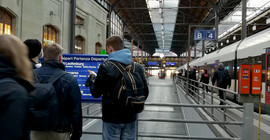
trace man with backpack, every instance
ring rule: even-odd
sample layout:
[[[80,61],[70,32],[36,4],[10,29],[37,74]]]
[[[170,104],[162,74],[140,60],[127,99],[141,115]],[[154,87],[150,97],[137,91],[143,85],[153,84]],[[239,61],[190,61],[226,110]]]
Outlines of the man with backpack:
[[[29,120],[31,132],[31,140],[79,140],[82,134],[82,122],[81,99],[81,95],[79,87],[77,81],[74,76],[66,72],[65,71],[65,67],[62,62],[62,55],[63,49],[60,45],[55,43],[51,43],[44,46],[44,61],[41,67],[35,71],[35,76],[38,83],[34,84],[38,87],[33,94],[33,102],[30,108],[30,120]],[[44,88],[44,91],[39,89]]]
[[[106,41],[106,48],[108,55],[108,61],[106,61],[100,66],[96,76],[89,70],[89,77],[86,82],[86,86],[90,86],[90,90],[93,97],[98,98],[102,95],[102,108],[103,132],[102,134],[103,140],[136,140],[136,122],[138,113],[143,110],[144,102],[148,96],[149,93],[146,78],[145,80],[144,70],[142,66],[136,63],[132,63],[131,51],[128,49],[124,49],[123,40],[118,36],[110,36]]]
[[[224,69],[224,65],[221,63],[219,63],[218,68],[217,72],[216,70],[212,79],[212,85],[214,85],[214,84],[217,80],[217,86],[224,89],[227,89],[228,85],[230,89],[231,83],[231,79],[228,71]],[[222,100],[224,100],[226,98],[222,90],[219,90],[219,95]],[[223,101],[220,101],[220,105],[224,105]]]

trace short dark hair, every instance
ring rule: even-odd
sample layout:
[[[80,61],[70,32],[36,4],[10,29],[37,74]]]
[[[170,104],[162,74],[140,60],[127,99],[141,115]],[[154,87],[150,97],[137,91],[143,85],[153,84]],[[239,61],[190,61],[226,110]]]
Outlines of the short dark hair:
[[[124,48],[123,43],[123,41],[120,36],[113,36],[109,37],[106,41],[106,48],[108,46],[112,46],[115,51],[116,51],[120,50]]]

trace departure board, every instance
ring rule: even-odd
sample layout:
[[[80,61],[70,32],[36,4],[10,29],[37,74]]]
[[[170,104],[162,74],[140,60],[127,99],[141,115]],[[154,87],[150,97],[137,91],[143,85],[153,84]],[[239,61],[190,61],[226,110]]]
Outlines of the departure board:
[[[80,88],[81,93],[81,97],[82,101],[91,101],[89,102],[101,101],[101,98],[93,98],[90,91],[89,87],[85,87],[85,82],[89,76],[89,74],[88,70],[93,71],[96,73],[97,73],[99,67],[103,62],[107,60],[108,56],[109,55],[95,55],[75,54],[63,54],[63,62],[65,66],[67,72],[71,73],[77,80]]]

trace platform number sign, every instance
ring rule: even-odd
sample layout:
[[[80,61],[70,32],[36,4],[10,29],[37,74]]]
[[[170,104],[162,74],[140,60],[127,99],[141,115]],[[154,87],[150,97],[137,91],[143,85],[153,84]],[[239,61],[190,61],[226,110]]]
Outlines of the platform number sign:
[[[206,36],[205,40],[216,40],[216,31],[214,30],[205,30],[206,34]]]
[[[214,30],[195,30],[194,35],[194,40],[216,40],[216,31]]]
[[[195,30],[194,36],[194,40],[205,40],[205,30]]]

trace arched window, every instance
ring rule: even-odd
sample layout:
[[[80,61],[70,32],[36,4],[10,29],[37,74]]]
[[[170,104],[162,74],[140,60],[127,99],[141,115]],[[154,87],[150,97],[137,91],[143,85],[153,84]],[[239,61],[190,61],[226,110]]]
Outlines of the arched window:
[[[76,36],[75,41],[75,54],[84,54],[85,43],[85,39],[84,38],[80,36]]]
[[[54,42],[59,43],[59,39],[58,34],[59,36],[58,30],[53,27],[54,26],[49,25],[45,25],[44,27],[43,25],[43,45],[45,45],[50,42]]]
[[[0,35],[3,34],[11,34],[12,32],[12,18],[9,14],[4,11],[0,9]]]

